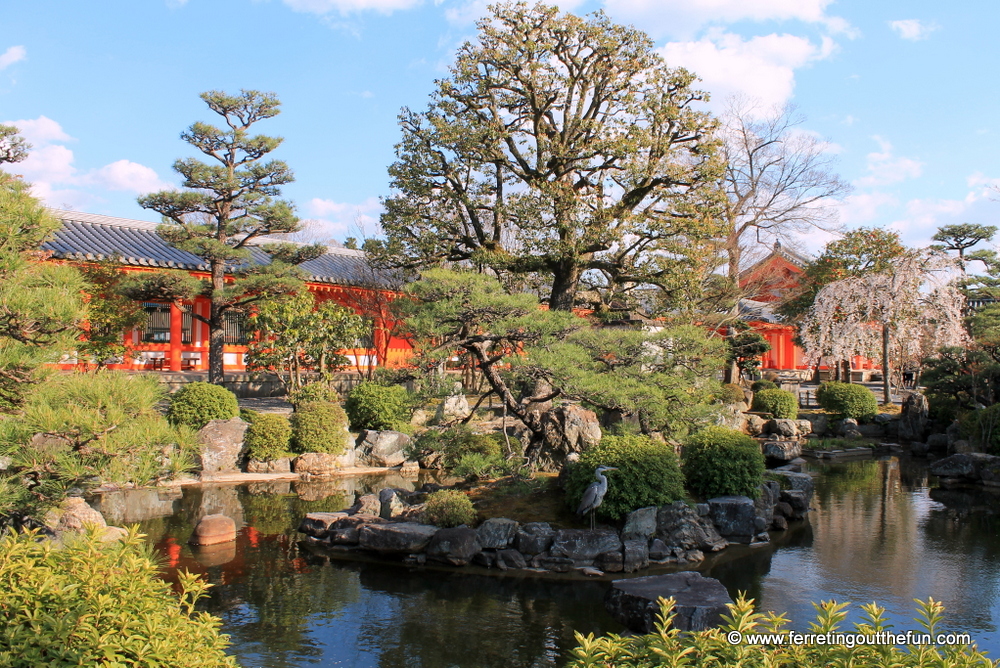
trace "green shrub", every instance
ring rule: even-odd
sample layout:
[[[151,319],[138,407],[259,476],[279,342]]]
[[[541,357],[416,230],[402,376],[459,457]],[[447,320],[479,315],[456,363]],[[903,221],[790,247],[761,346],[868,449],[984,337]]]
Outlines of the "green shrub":
[[[878,413],[878,406],[876,397],[867,387],[857,384],[837,382],[828,382],[820,385],[816,393],[817,400],[824,409],[842,418],[852,418],[860,420],[870,420]]]
[[[708,427],[689,437],[683,452],[683,469],[688,491],[698,498],[705,499],[728,495],[748,496],[755,499],[765,471],[764,456],[757,441],[743,433],[722,427]]]
[[[345,407],[351,425],[356,429],[386,430],[394,429],[402,423],[407,423],[410,403],[406,388],[399,386],[385,386],[365,381],[354,388],[348,396]]]
[[[466,494],[458,490],[440,490],[430,494],[427,498],[424,510],[424,517],[427,522],[440,527],[453,527],[465,524],[472,524],[476,518],[476,512],[470,500]]]
[[[417,452],[441,452],[445,467],[450,468],[455,466],[463,456],[474,453],[486,456],[502,457],[502,437],[497,434],[476,434],[466,425],[457,425],[446,429],[427,429],[416,439],[414,447]]]
[[[485,479],[501,477],[512,473],[512,466],[500,454],[488,455],[477,453],[469,453],[462,456],[452,469],[452,473],[456,476],[466,479],[484,480]]]
[[[172,395],[167,416],[172,424],[182,424],[197,430],[205,426],[209,421],[217,419],[228,420],[240,414],[236,396],[224,387],[204,382],[194,382],[187,384]]]
[[[253,417],[245,434],[244,443],[247,449],[247,458],[262,461],[274,460],[286,456],[292,435],[292,431],[288,418],[282,415],[267,413],[259,413]]]
[[[960,418],[960,427],[962,435],[966,437],[976,450],[993,455],[1000,455],[1000,403],[988,407],[968,412]]]
[[[582,453],[578,462],[570,465],[566,488],[568,504],[575,510],[578,506],[585,490],[595,479],[595,469],[601,465],[614,467],[619,470],[605,473],[609,483],[608,491],[596,514],[606,518],[616,520],[639,508],[669,504],[684,497],[683,479],[673,447],[641,435],[624,436],[604,436],[598,444]]]
[[[766,389],[755,392],[751,410],[770,413],[777,419],[796,419],[798,414],[798,405],[796,396],[790,392],[778,389]]]
[[[209,586],[192,573],[178,572],[180,594],[175,594],[172,585],[159,577],[160,568],[134,528],[124,541],[104,545],[93,532],[58,547],[48,540],[37,542],[33,533],[9,534],[0,539],[0,591],[4,591],[0,612],[0,665],[16,668],[95,666],[237,667],[236,660],[225,653],[229,637],[220,634],[221,620],[209,614],[195,611],[195,602],[204,595]]]
[[[337,404],[321,402],[300,404],[291,416],[292,444],[295,451],[301,453],[312,452],[338,455],[344,453],[347,437],[346,431],[347,417],[343,409]]]
[[[239,417],[245,422],[251,424],[255,418],[261,414],[260,412],[247,408],[240,408],[239,413]]]
[[[304,385],[299,389],[289,393],[288,398],[289,402],[296,406],[302,403],[322,402],[335,403],[340,404],[341,398],[338,392],[324,383],[317,382]]]
[[[720,402],[727,405],[740,403],[745,401],[745,396],[742,386],[730,383],[723,385],[717,395]]]
[[[672,627],[674,599],[664,601],[656,628],[650,635],[611,636],[576,635],[578,646],[572,650],[567,668],[588,668],[596,666],[614,666],[618,668],[644,668],[650,666],[686,666],[693,668],[736,666],[743,668],[768,668],[778,666],[794,666],[798,668],[825,668],[829,666],[854,666],[858,667],[893,666],[900,668],[935,666],[942,668],[988,668],[994,665],[975,645],[958,645],[944,646],[930,642],[901,648],[890,644],[860,643],[847,642],[803,645],[787,642],[772,644],[744,644],[749,634],[789,633],[790,621],[782,615],[754,612],[754,601],[741,594],[734,603],[730,603],[722,627],[684,633]],[[816,620],[808,625],[811,633],[836,635],[842,633],[872,636],[882,633],[900,633],[885,615],[885,610],[874,603],[862,606],[861,620],[847,629],[842,626],[848,614],[847,606],[831,600],[818,604]],[[917,637],[925,633],[932,638],[944,628],[942,619],[943,607],[938,601],[918,602],[916,621],[922,629]],[[730,642],[734,635],[744,641]]]
[[[751,392],[757,392],[762,390],[771,389],[779,389],[779,386],[775,383],[769,380],[759,380],[752,383],[751,388]]]

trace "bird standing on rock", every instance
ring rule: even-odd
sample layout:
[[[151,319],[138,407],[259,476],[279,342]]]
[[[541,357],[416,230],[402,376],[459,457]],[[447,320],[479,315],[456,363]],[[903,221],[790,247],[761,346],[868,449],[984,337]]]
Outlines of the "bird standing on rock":
[[[595,473],[596,482],[591,483],[584,492],[582,499],[577,511],[577,514],[581,516],[589,512],[591,515],[591,529],[595,529],[595,511],[602,503],[604,497],[608,490],[608,481],[603,472],[608,471],[619,470],[617,468],[601,465],[596,468]]]

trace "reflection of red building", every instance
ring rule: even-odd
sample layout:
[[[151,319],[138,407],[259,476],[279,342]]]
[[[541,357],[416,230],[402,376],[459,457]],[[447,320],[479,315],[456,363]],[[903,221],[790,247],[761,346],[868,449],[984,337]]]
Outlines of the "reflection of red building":
[[[773,310],[779,300],[790,290],[799,285],[799,277],[809,259],[776,242],[771,253],[740,274],[740,288],[748,293],[751,297],[741,300],[741,316],[752,326],[753,330],[763,335],[771,346],[771,350],[762,356],[762,368],[773,370],[806,369],[803,360],[803,350],[793,342],[796,328],[780,323]]]
[[[63,221],[63,226],[52,239],[41,246],[55,259],[80,262],[111,260],[119,261],[124,272],[175,270],[200,278],[208,278],[208,267],[202,258],[170,246],[155,233],[157,223],[53,209],[53,214]],[[360,342],[359,347],[345,352],[358,369],[372,365],[392,365],[408,358],[410,347],[407,342],[387,335],[380,322],[387,314],[385,308],[393,293],[380,288],[361,251],[331,247],[325,255],[299,265],[307,275],[307,287],[319,301],[331,300],[374,318],[378,324],[371,341]],[[201,371],[208,367],[208,327],[173,303],[145,302],[146,322],[144,328],[122,333],[129,352],[114,368],[168,371]],[[224,366],[229,371],[245,371],[244,355],[250,333],[243,327],[243,315],[232,313],[227,315]],[[208,317],[209,301],[202,296],[186,304],[194,313]],[[260,248],[252,247],[253,262],[268,263],[270,258]],[[64,362],[70,366],[77,361],[67,357]]]

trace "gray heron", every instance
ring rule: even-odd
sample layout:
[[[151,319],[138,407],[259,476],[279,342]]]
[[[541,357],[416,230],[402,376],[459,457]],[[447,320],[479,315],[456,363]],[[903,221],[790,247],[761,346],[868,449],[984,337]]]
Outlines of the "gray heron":
[[[577,514],[582,516],[589,512],[591,516],[591,529],[593,530],[595,526],[595,511],[602,503],[604,497],[608,489],[608,481],[603,472],[608,471],[618,470],[618,468],[601,465],[596,468],[595,473],[596,482],[591,483],[584,492],[581,502],[577,510]]]

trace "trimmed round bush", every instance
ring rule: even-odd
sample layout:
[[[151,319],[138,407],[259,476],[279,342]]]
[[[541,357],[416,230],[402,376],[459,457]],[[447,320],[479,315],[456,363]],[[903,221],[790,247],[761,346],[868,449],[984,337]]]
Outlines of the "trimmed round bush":
[[[341,397],[337,391],[323,383],[310,383],[290,393],[288,397],[290,403],[297,406],[298,404],[316,402],[340,403]]]
[[[179,592],[160,576],[162,566],[154,560],[135,527],[122,542],[103,543],[97,531],[57,545],[30,532],[8,534],[0,538],[0,589],[3,593],[3,603],[0,607],[0,628],[4,629],[0,647],[0,664],[12,668],[88,666],[170,666],[176,668],[238,667],[235,657],[227,656],[228,637],[220,633],[221,620],[209,613],[196,611],[195,602],[207,593],[208,585],[191,573],[178,573]]]
[[[292,436],[292,444],[294,451],[299,453],[312,452],[338,455],[344,453],[347,437],[346,431],[347,417],[344,411],[339,405],[326,402],[301,403],[292,415],[290,421]]]
[[[721,403],[728,405],[740,403],[745,401],[745,395],[742,387],[736,384],[730,383],[728,384],[724,384],[716,395]]]
[[[683,469],[688,491],[698,498],[705,499],[729,495],[756,497],[765,471],[765,459],[757,441],[743,433],[730,429],[712,426],[704,429],[689,437],[683,452]]]
[[[798,403],[794,394],[785,390],[775,389],[764,389],[754,393],[751,410],[770,413],[777,419],[796,419],[798,414]]]
[[[187,384],[172,395],[167,415],[169,421],[175,425],[182,424],[195,429],[202,429],[209,421],[217,419],[227,420],[239,415],[239,407],[235,394],[221,386],[205,382],[193,382]]]
[[[860,420],[870,420],[878,413],[878,404],[875,395],[865,386],[856,384],[839,382],[828,382],[820,385],[816,393],[817,400],[824,409],[843,418],[852,418]]]
[[[424,509],[424,519],[431,524],[445,528],[472,524],[476,518],[476,512],[471,501],[466,494],[458,490],[440,490],[429,494]]]
[[[968,412],[960,418],[960,427],[962,435],[966,437],[976,450],[993,455],[1000,455],[1000,403],[988,407]]]
[[[587,487],[596,480],[595,469],[601,465],[614,467],[619,470],[604,473],[610,484],[601,506],[596,511],[598,515],[611,520],[616,520],[639,508],[669,504],[684,498],[683,478],[676,455],[671,446],[642,435],[623,435],[619,436],[604,436],[598,444],[583,452],[577,462],[570,465],[565,489],[570,507],[576,510]]]
[[[442,453],[443,464],[448,468],[454,467],[465,455],[474,454],[496,458],[502,457],[502,437],[497,434],[476,434],[466,425],[457,425],[447,429],[427,429],[416,439],[415,448],[418,452],[428,450]]]
[[[777,384],[769,380],[759,380],[752,383],[751,388],[751,392],[757,392],[762,390],[771,389],[779,389]]]
[[[258,413],[253,416],[244,438],[248,458],[260,461],[270,461],[286,456],[292,435],[292,431],[288,418],[282,415],[267,413]]]
[[[409,398],[406,389],[401,386],[386,386],[364,381],[351,391],[345,403],[345,409],[353,427],[357,429],[390,430],[407,421],[409,410]]]

